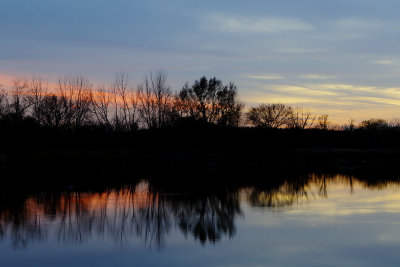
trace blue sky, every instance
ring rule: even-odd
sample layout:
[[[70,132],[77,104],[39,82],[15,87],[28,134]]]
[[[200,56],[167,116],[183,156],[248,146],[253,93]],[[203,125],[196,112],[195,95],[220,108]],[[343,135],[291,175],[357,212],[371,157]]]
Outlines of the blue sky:
[[[40,75],[51,80],[63,75],[84,74],[95,83],[111,83],[116,73],[122,71],[129,74],[133,83],[139,83],[148,72],[162,69],[166,71],[172,88],[178,90],[187,81],[192,82],[203,75],[217,77],[225,82],[234,81],[239,87],[241,99],[249,106],[264,102],[279,102],[304,107],[318,114],[327,113],[336,121],[344,122],[351,118],[360,120],[372,117],[382,117],[386,119],[400,118],[400,19],[398,15],[400,1],[343,0],[215,1],[182,1],[74,0],[0,0],[0,78],[6,79],[10,77]]]

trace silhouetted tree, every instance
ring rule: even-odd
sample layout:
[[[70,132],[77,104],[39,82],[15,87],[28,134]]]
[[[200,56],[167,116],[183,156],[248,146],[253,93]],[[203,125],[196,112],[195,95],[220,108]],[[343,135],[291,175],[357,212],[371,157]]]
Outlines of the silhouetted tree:
[[[302,108],[296,107],[297,108],[292,108],[290,109],[289,118],[287,124],[288,128],[297,129],[302,129],[309,128],[313,125],[315,118],[311,113],[306,111]]]
[[[6,116],[7,104],[7,98],[8,94],[7,93],[4,89],[2,85],[0,83],[0,119],[4,118],[5,114]]]
[[[40,123],[46,127],[53,128],[57,128],[61,127],[66,120],[65,117],[67,116],[64,110],[64,101],[62,101],[60,97],[59,97],[54,94],[49,94],[44,97],[40,103],[40,107],[39,107],[41,114],[41,119]]]
[[[129,86],[129,80],[127,75],[123,73],[119,73],[116,79],[112,90],[113,106],[114,113],[113,116],[113,121],[114,129],[118,131],[125,131],[132,132],[138,128],[137,101],[137,97],[135,93]],[[103,117],[107,115],[105,114],[108,103],[107,104],[108,99],[103,95],[101,106]]]
[[[42,110],[43,106],[43,101],[49,90],[48,85],[48,83],[46,83],[39,77],[33,77],[31,81],[29,82],[28,87],[28,94],[26,97],[31,107],[31,111],[30,116],[36,120],[36,122],[40,124],[42,121],[43,114]]]
[[[256,107],[252,107],[246,114],[247,121],[252,125],[256,127],[271,128],[278,128],[286,124],[287,124],[289,115],[291,110],[284,105],[278,103],[276,104],[262,104]]]
[[[351,118],[348,122],[349,123],[345,124],[342,128],[344,129],[342,130],[350,131],[354,131],[356,127],[355,124],[355,120]]]
[[[27,100],[26,96],[28,89],[28,81],[26,80],[18,79],[14,81],[14,83],[7,107],[7,111],[9,118],[15,121],[22,120],[26,114],[27,111],[30,105],[28,100],[27,102]]]
[[[388,128],[388,124],[386,120],[381,119],[377,119],[371,118],[373,119],[370,119],[362,121],[359,127],[360,129],[369,130],[379,130]]]
[[[185,84],[176,99],[177,105],[175,106],[179,109],[178,113],[183,117],[207,123],[215,124],[221,126],[238,126],[240,119],[243,106],[237,99],[237,88],[235,84],[231,82],[229,85],[223,85],[221,81],[216,79],[215,77],[209,80],[205,76],[199,79],[201,80],[196,80],[192,86]]]
[[[60,99],[63,105],[64,118],[63,125],[67,127],[69,126],[77,129],[81,127],[91,121],[91,108],[92,98],[91,89],[92,87],[89,83],[87,79],[82,76],[76,76],[74,77],[68,77],[62,80],[59,80],[59,91]]]
[[[322,114],[324,115],[320,115],[318,118],[317,124],[317,128],[324,130],[327,130],[329,126],[330,123],[328,119],[328,115],[326,114]]]
[[[101,86],[94,92],[93,92],[92,96],[93,112],[95,116],[97,125],[110,129],[111,129],[111,125],[112,125],[110,117],[110,111],[112,103],[113,94],[103,86]]]
[[[145,127],[150,128],[160,128],[170,126],[172,122],[173,104],[173,96],[170,88],[167,84],[167,78],[165,72],[160,71],[155,74],[150,73],[150,76],[145,78],[143,84],[139,85],[138,90],[137,98],[139,106],[138,107],[140,118]]]

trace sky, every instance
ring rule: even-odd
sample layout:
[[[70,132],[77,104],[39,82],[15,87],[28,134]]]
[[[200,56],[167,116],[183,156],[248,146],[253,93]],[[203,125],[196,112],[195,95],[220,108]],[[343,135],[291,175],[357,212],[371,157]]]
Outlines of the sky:
[[[248,107],[264,103],[280,102],[292,106],[299,106],[318,114],[328,114],[333,121],[343,124],[352,118],[358,121],[374,117],[390,120],[400,117],[400,15],[400,1],[394,0],[240,0],[168,0],[9,0],[0,0],[0,83],[7,85],[16,77],[28,78],[37,75],[54,81],[63,76],[79,74],[87,77],[95,84],[111,84],[118,72],[128,73],[133,85],[139,83],[150,71],[165,70],[172,90],[179,90],[187,82],[191,83],[202,76],[216,77],[226,83],[233,81],[238,86],[240,99]]]

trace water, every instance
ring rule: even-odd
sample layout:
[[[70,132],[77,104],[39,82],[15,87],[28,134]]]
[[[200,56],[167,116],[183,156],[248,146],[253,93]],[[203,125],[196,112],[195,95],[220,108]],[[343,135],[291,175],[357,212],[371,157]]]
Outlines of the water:
[[[398,266],[400,259],[398,252],[400,248],[400,185],[396,179],[368,179],[338,175],[310,175],[294,179],[288,179],[273,183],[252,185],[238,185],[214,189],[209,191],[167,187],[147,181],[138,182],[133,185],[93,190],[70,190],[8,194],[0,206],[0,266],[247,266]]]

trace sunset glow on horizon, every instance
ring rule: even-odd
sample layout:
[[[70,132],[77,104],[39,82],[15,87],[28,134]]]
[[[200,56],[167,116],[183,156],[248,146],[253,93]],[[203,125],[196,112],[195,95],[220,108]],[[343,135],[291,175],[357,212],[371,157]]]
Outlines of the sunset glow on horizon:
[[[11,87],[15,77],[28,78],[35,75],[56,83],[58,78],[73,74],[86,76],[95,85],[112,84],[116,72],[124,72],[130,76],[131,85],[135,88],[150,71],[164,70],[168,76],[168,82],[173,91],[179,91],[186,82],[191,83],[202,76],[216,77],[226,83],[232,81],[238,86],[240,99],[248,108],[263,103],[281,103],[306,109],[317,115],[327,114],[334,123],[343,124],[354,118],[358,122],[371,118],[382,118],[389,121],[400,118],[400,56],[398,50],[400,20],[396,11],[400,8],[400,3],[394,0],[376,1],[339,1],[325,2],[287,0],[283,1],[252,1],[244,3],[239,1],[204,2],[173,0],[166,3],[117,0],[112,2],[88,0],[83,3],[77,0],[58,2],[43,0],[40,4],[19,0],[5,0],[0,11],[0,84],[7,88]]]

